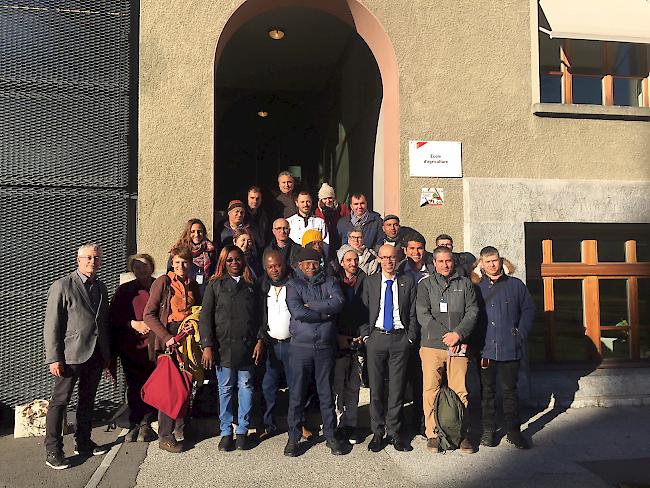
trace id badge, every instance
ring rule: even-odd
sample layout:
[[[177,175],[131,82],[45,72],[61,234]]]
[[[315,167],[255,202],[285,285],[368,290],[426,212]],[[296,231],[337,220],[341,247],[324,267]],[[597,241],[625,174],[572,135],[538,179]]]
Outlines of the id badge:
[[[440,302],[440,312],[443,313],[447,313],[448,311],[448,306],[447,302]]]
[[[204,281],[204,275],[201,273],[196,275],[195,280],[198,283],[196,284],[202,285]]]

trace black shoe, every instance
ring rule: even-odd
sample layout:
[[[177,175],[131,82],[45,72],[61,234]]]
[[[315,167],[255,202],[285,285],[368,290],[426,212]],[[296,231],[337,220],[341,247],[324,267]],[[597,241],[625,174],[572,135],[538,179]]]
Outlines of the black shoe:
[[[372,452],[379,452],[383,449],[384,445],[384,441],[383,436],[378,434],[374,434],[372,439],[369,443],[368,446],[368,450]]]
[[[75,442],[74,452],[75,454],[85,456],[97,456],[102,455],[107,453],[109,449],[103,446],[99,446],[91,440],[81,442]]]
[[[403,441],[399,435],[394,435],[390,436],[387,436],[387,441],[388,443],[393,445],[393,446],[396,451],[405,452],[410,451],[410,448]]]
[[[511,444],[518,449],[530,449],[530,444],[518,430],[508,431],[506,438],[507,442]]]
[[[137,442],[150,442],[156,439],[157,437],[156,433],[154,432],[149,423],[145,423],[139,426],[139,431],[137,437]]]
[[[480,443],[480,445],[488,447],[496,447],[499,443],[497,440],[496,433],[493,431],[484,431],[481,438]]]
[[[60,470],[68,468],[70,465],[63,454],[62,450],[55,450],[46,452],[46,465],[53,469]]]
[[[278,433],[278,431],[276,427],[271,427],[267,426],[260,434],[259,436],[259,440],[262,441],[269,439],[274,436]]]
[[[343,442],[349,442],[349,441],[351,430],[349,427],[345,426],[340,426],[342,427],[337,428],[335,432],[335,438]]]
[[[246,450],[248,446],[247,438],[248,438],[247,434],[237,434],[235,444],[236,442],[236,450]]]
[[[293,441],[289,439],[284,449],[284,455],[288,457],[296,457],[297,455],[298,443]]]
[[[231,451],[234,449],[235,445],[232,434],[224,436],[222,436],[220,441],[218,445],[218,450],[221,451]]]
[[[348,442],[353,445],[362,443],[365,439],[365,435],[364,434],[359,428],[350,428],[350,433],[348,438]]]
[[[139,426],[138,426],[131,428],[124,437],[124,442],[128,442],[128,443],[137,441],[137,439],[139,431]]]
[[[347,453],[347,451],[343,446],[343,442],[335,438],[331,438],[326,441],[326,446],[330,449],[332,454],[335,455],[342,455]]]

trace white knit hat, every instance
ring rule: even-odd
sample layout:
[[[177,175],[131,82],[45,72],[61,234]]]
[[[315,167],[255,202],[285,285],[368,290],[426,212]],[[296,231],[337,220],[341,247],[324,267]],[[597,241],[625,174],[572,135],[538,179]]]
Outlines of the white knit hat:
[[[321,187],[318,193],[318,199],[321,200],[325,198],[330,197],[335,198],[335,191],[333,187],[328,184],[324,182]]]

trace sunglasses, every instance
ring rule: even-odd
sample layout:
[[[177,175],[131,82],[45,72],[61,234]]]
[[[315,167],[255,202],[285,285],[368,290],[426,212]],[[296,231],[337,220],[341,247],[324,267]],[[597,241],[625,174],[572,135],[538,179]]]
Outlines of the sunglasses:
[[[227,263],[239,262],[239,263],[241,262],[241,258],[237,257],[233,258],[234,257],[230,257],[226,258],[226,260]]]

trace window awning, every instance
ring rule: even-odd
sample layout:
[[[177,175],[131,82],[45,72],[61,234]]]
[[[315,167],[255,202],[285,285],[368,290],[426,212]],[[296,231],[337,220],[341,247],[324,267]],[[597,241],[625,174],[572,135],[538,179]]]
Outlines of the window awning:
[[[554,38],[563,38],[641,43],[650,43],[650,0],[540,0],[541,7],[551,27],[550,31],[541,27],[542,31]]]

